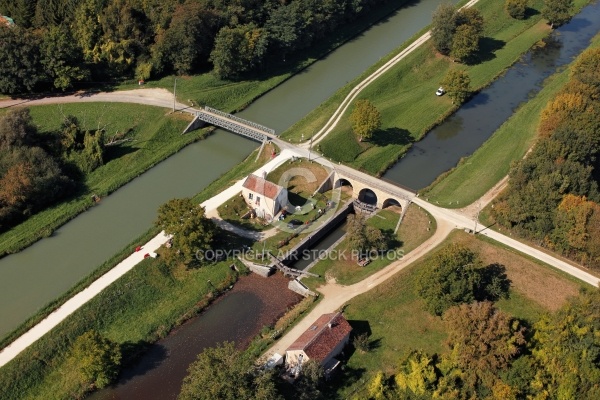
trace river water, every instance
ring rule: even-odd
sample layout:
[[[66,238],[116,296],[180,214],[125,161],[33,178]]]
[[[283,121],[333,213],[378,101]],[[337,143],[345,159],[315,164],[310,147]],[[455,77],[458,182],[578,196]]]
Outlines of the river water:
[[[191,145],[149,171],[103,200],[99,206],[93,208],[62,227],[50,238],[44,239],[17,254],[0,259],[0,336],[6,335],[42,307],[66,291],[123,247],[150,227],[159,205],[174,197],[190,196],[200,191],[209,183],[241,161],[257,144],[229,133],[218,131],[208,139]],[[328,98],[338,89],[409,38],[429,23],[433,11],[442,0],[413,1],[259,99],[243,112],[242,116],[281,132],[292,125]]]
[[[470,155],[486,141],[513,113],[518,106],[533,96],[542,89],[543,81],[563,66],[569,63],[589,45],[590,41],[600,30],[600,1],[586,7],[567,24],[555,30],[547,42],[546,46],[533,49],[490,86],[481,91],[442,124],[434,129],[422,140],[414,144],[404,157],[383,176],[412,189],[420,189],[429,185],[442,173],[454,167],[461,158]]]

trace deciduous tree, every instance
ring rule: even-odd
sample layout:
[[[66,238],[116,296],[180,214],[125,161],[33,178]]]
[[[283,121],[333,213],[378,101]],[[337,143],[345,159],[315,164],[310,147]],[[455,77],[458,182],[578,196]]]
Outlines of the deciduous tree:
[[[455,27],[455,15],[456,11],[454,6],[450,3],[441,3],[436,9],[433,14],[431,33],[432,41],[435,49],[445,55],[450,54]]]
[[[452,100],[454,105],[455,104],[461,105],[468,97],[470,93],[470,78],[465,71],[458,69],[451,69],[446,75],[441,83],[448,95]]]
[[[117,375],[119,371],[121,360],[121,354],[119,345],[103,337],[97,332],[92,330],[85,333],[77,338],[74,342],[70,358],[70,362],[76,365],[82,380],[96,388],[103,388],[112,382]]]
[[[182,400],[218,400],[274,400],[281,399],[275,387],[272,375],[267,372],[255,371],[252,360],[236,349],[233,343],[226,342],[213,348],[206,348],[190,366],[178,398]]]
[[[10,94],[22,93],[32,91],[38,83],[44,78],[40,62],[39,39],[36,35],[29,31],[18,26],[10,27],[0,24],[0,70],[0,92]]]
[[[476,298],[480,277],[476,269],[479,265],[478,257],[467,248],[453,244],[445,247],[436,254],[421,270],[418,276],[416,288],[418,293],[424,300],[426,309],[433,314],[441,315],[449,308],[455,305],[473,302]]]
[[[162,229],[168,234],[173,236],[172,242],[173,246],[171,250],[178,256],[175,259],[182,261],[186,266],[193,266],[201,261],[196,257],[198,251],[208,250],[214,238],[216,232],[216,228],[214,222],[205,216],[205,209],[192,201],[189,197],[181,199],[173,199],[159,207],[156,225]]]
[[[545,0],[544,5],[541,12],[543,17],[547,19],[551,26],[552,27],[558,26],[562,25],[567,22],[571,19],[571,13],[573,6],[573,0]]]
[[[465,62],[473,58],[479,49],[479,35],[477,32],[475,27],[466,24],[458,26],[452,40],[452,47],[450,55],[461,62]]]
[[[368,100],[364,99],[357,101],[353,110],[350,116],[353,131],[358,137],[360,141],[365,140],[369,140],[373,135],[381,126],[381,114],[373,104]]]
[[[505,0],[505,10],[512,18],[519,19],[524,19],[526,14],[527,6],[527,0]]]

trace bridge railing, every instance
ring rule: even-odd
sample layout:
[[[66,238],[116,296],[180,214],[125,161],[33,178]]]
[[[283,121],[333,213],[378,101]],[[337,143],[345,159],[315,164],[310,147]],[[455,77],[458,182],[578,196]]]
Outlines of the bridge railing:
[[[340,170],[339,173],[348,177],[354,179],[367,185],[374,188],[381,190],[385,192],[390,192],[390,188],[380,184],[376,180],[382,179],[380,178],[369,177],[374,179],[367,179],[360,176],[356,174],[349,172],[345,170]],[[402,185],[396,184],[385,180],[383,181],[405,191],[410,193],[410,194],[415,196],[416,192],[410,189],[400,186]],[[410,197],[403,193],[399,196],[406,200],[410,200]]]
[[[271,129],[259,124],[244,119],[207,106],[205,106],[204,109],[209,112],[231,120],[247,125],[273,136],[276,136],[275,130]]]

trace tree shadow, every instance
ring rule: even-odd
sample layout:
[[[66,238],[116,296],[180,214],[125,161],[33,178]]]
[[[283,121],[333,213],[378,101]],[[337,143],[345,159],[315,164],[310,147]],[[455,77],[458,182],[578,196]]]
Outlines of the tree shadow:
[[[478,270],[479,274],[480,282],[478,293],[476,294],[477,300],[485,300],[496,301],[502,298],[508,298],[511,282],[506,273],[506,269],[503,265],[496,263],[492,263]]]
[[[469,60],[467,60],[466,64],[473,65],[481,63],[492,60],[496,58],[495,52],[501,49],[506,45],[505,41],[496,39],[491,37],[482,37],[479,41],[479,51]]]
[[[159,344],[154,344],[144,341],[126,342],[121,345],[121,351],[124,361],[119,378],[115,385],[120,385],[125,383],[136,376],[143,375],[157,367],[167,358],[168,353],[165,347]]]
[[[123,157],[123,156],[137,152],[140,149],[129,146],[120,146],[111,146],[105,147],[104,160],[105,164],[113,160]]]
[[[524,19],[526,20],[530,18],[540,14],[540,11],[531,7],[526,7],[524,15]]]
[[[403,241],[399,240],[397,236],[392,229],[385,229],[381,231],[383,235],[386,243],[388,247],[388,249],[395,249],[399,248],[404,245]]]
[[[377,146],[398,145],[406,145],[412,142],[413,139],[408,130],[395,127],[379,130],[375,132],[369,142]]]

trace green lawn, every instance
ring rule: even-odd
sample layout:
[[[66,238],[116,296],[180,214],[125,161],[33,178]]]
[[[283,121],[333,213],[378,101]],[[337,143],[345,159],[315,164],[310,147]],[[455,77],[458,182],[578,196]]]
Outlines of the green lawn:
[[[481,0],[475,7],[481,11],[486,21],[480,54],[481,62],[473,67],[454,63],[448,59],[435,54],[429,42],[412,53],[365,89],[356,99],[368,99],[381,111],[383,125],[370,142],[359,143],[352,134],[348,118],[353,107],[350,107],[336,128],[320,144],[320,150],[327,156],[373,174],[381,174],[392,163],[402,156],[413,141],[419,138],[453,112],[455,108],[447,96],[438,97],[433,94],[449,68],[467,69],[472,81],[472,88],[477,91],[491,82],[533,45],[551,31],[538,14],[520,22],[511,18],[503,11],[503,2]],[[321,127],[357,80],[344,88],[283,135],[296,142],[303,133],[307,138]],[[529,6],[539,10],[543,1],[537,0]],[[579,0],[576,5],[581,6],[586,0]]]
[[[432,254],[396,275],[378,287],[351,300],[344,309],[345,315],[357,333],[369,332],[372,350],[363,354],[357,351],[351,354],[342,376],[334,384],[330,398],[349,398],[354,393],[358,393],[373,374],[382,370],[388,374],[393,373],[400,358],[412,349],[421,349],[430,353],[439,353],[445,351],[444,342],[446,335],[442,320],[425,311],[423,302],[414,291],[418,270]],[[498,301],[496,306],[518,318],[533,322],[543,313],[557,309],[571,296],[576,296],[583,284],[548,267],[489,242],[460,231],[454,231],[440,247],[452,242],[462,243],[478,253],[485,265],[495,262],[505,265],[508,278],[512,281],[509,299]]]
[[[537,128],[541,112],[547,104],[565,84],[568,80],[569,70],[567,69],[552,76],[546,81],[543,89],[532,99],[518,109],[512,117],[508,120],[471,156],[463,159],[457,167],[442,176],[428,188],[424,189],[422,195],[432,202],[439,202],[439,204],[449,204],[451,200],[458,200],[458,204],[449,207],[462,207],[475,201],[489,190],[509,172],[511,163],[524,157],[529,148],[534,144],[537,134]],[[592,41],[591,48],[600,46],[600,34]]]
[[[230,223],[241,227],[245,229],[259,231],[265,230],[271,228],[270,224],[263,220],[258,218],[251,218],[247,217],[243,219],[244,215],[248,214],[251,209],[248,205],[243,197],[239,193],[218,207],[218,211],[220,218]]]
[[[133,104],[107,103],[86,103],[39,106],[30,108],[33,119],[42,133],[57,129],[60,125],[64,115],[72,114],[78,118],[85,128],[93,129],[104,128],[108,139],[118,133],[128,132],[125,136],[133,140],[117,146],[107,148],[105,152],[105,164],[87,176],[74,195],[51,207],[34,215],[19,225],[0,235],[0,256],[18,251],[43,237],[50,235],[58,227],[93,205],[91,198],[92,193],[104,197],[188,144],[198,140],[206,135],[206,130],[198,130],[186,135],[180,134],[189,122],[188,117],[181,115],[167,115],[168,110],[155,107]]]
[[[352,252],[346,239],[342,240],[338,245],[334,254],[343,254],[343,257],[332,257],[321,260],[310,270],[321,277],[307,277],[302,281],[314,291],[327,280],[333,280],[344,285],[349,285],[360,281],[389,265],[397,259],[396,254],[407,254],[426,240],[435,232],[435,221],[428,212],[413,204],[408,210],[396,235],[394,231],[400,216],[398,212],[385,209],[368,219],[366,223],[381,230],[392,239],[391,252],[375,259],[364,267],[358,266],[356,258],[352,258]]]

